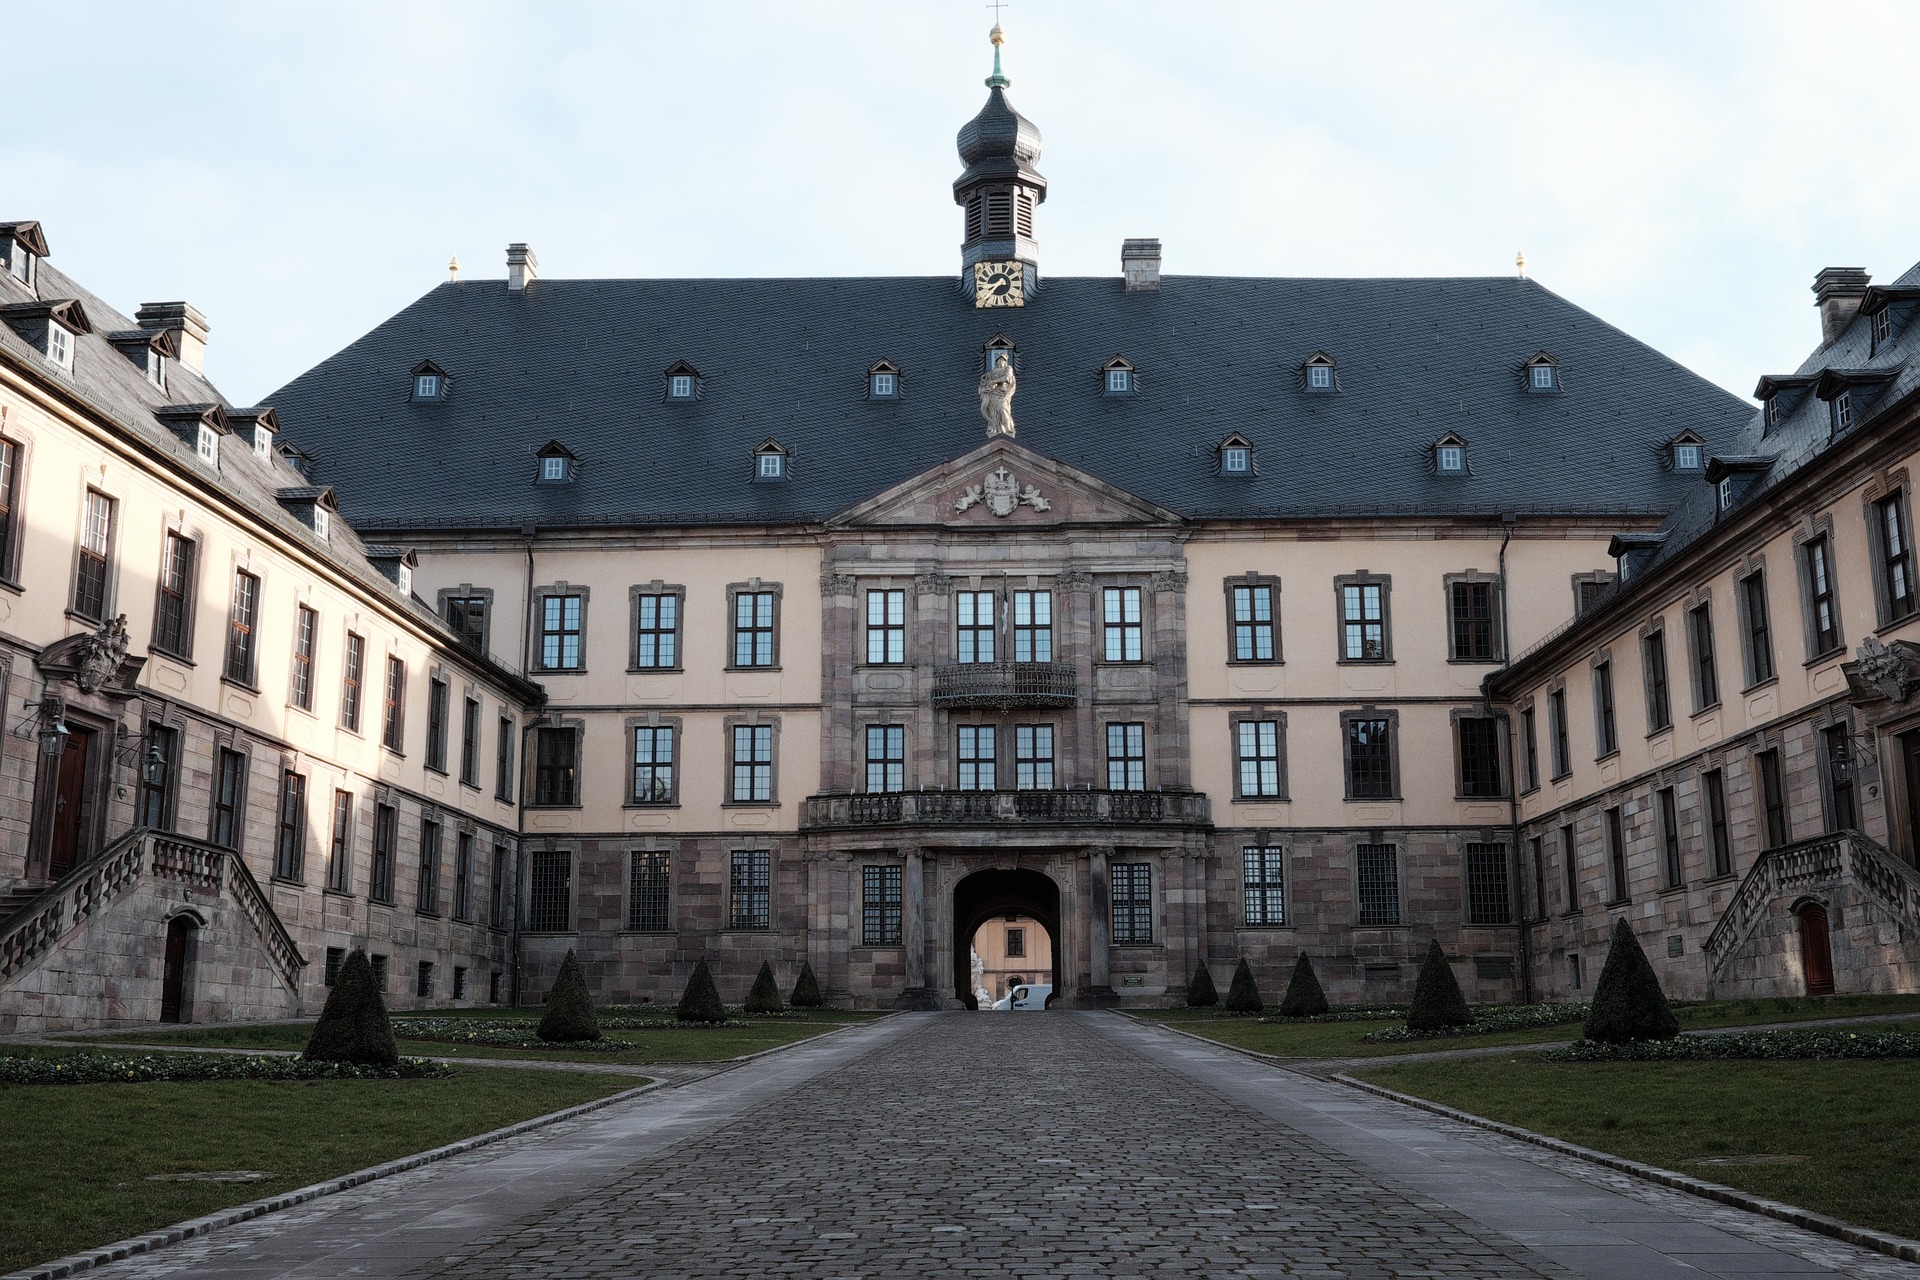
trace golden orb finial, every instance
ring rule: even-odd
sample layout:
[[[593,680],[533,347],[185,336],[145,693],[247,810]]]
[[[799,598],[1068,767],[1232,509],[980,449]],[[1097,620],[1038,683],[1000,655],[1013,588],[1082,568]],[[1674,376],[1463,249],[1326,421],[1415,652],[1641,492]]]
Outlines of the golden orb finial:
[[[1526,257],[1523,250],[1516,252],[1515,264],[1519,278],[1526,278]]]
[[[991,43],[996,46],[1000,46],[1004,44],[1004,32],[1002,27],[997,21],[990,31],[989,36]]]
[[[449,280],[457,280],[460,269],[460,264],[457,255],[451,257],[448,264]]]

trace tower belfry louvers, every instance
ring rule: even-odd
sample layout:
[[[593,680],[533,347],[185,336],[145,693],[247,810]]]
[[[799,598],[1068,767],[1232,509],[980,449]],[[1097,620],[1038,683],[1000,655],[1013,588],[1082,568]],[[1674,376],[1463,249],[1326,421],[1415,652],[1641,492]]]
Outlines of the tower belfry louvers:
[[[980,112],[958,131],[957,150],[966,168],[954,184],[954,199],[965,210],[965,232],[962,248],[962,285],[980,306],[1019,306],[1038,289],[1039,278],[1033,209],[1046,199],[1047,182],[1033,167],[1042,147],[1039,129],[1013,108],[1004,93],[1010,83],[1000,67],[1004,30],[996,24],[989,35],[995,50],[993,74],[984,81],[991,92]]]

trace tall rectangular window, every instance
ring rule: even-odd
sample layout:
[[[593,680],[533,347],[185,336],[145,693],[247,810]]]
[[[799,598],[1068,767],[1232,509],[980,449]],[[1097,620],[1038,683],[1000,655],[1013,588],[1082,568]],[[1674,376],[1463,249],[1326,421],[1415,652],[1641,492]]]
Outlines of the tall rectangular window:
[[[398,853],[397,809],[383,804],[376,807],[369,896],[374,901],[391,904],[395,895],[395,870]]]
[[[146,727],[147,744],[138,757],[139,784],[136,817],[136,826],[169,832],[173,827],[174,777],[178,767],[179,731],[155,721],[148,721]]]
[[[1560,854],[1563,880],[1564,910],[1571,914],[1579,909],[1577,844],[1574,825],[1568,824],[1560,828]]]
[[[287,770],[283,775],[276,832],[274,874],[276,878],[299,883],[303,875],[306,816],[306,776]]]
[[[739,803],[772,801],[772,726],[745,726],[733,727],[732,740],[730,801]]]
[[[1764,572],[1757,572],[1737,582],[1744,630],[1748,683],[1752,686],[1774,678],[1775,670]]]
[[[1827,535],[1821,534],[1801,546],[1802,577],[1805,594],[1806,622],[1811,658],[1842,648],[1832,568],[1831,544]]]
[[[254,682],[260,581],[258,577],[243,570],[236,570],[232,587],[224,674],[227,679],[251,686]]]
[[[763,850],[733,851],[731,861],[729,908],[729,929],[764,930],[770,928],[770,852]]]
[[[1505,844],[1469,842],[1464,847],[1466,882],[1466,922],[1470,925],[1501,925],[1511,923],[1511,895]]]
[[[429,678],[429,712],[426,767],[444,774],[447,768],[449,703],[450,693],[447,682],[437,678]]]
[[[1397,862],[1397,849],[1395,845],[1369,843],[1356,845],[1356,887],[1358,899],[1358,924],[1365,926],[1397,925],[1400,921],[1399,884]]]
[[[20,446],[12,440],[0,440],[0,574],[17,574],[16,543],[19,526],[15,518],[19,507],[18,499]]]
[[[556,728],[544,727],[536,730],[534,793],[531,803],[537,806],[571,806],[579,803],[579,734],[575,729],[566,727]]]
[[[630,853],[627,923],[627,930],[645,932],[667,932],[670,928],[670,861],[667,852],[637,850]]]
[[[1354,717],[1345,722],[1345,750],[1349,799],[1389,798],[1394,795],[1391,721],[1384,718]]]
[[[1144,660],[1142,590],[1136,587],[1103,588],[1103,657],[1106,662],[1135,662]]]
[[[313,669],[318,621],[318,611],[300,604],[296,609],[296,620],[290,693],[290,704],[304,711],[312,711],[313,687]]]
[[[180,657],[190,657],[192,600],[195,558],[197,545],[194,540],[170,531],[164,539],[162,560],[156,602],[156,610],[152,648]],[[3,449],[12,449],[12,445],[0,445]],[[0,529],[5,529],[4,521],[0,521]]]
[[[1822,755],[1826,772],[1829,800],[1829,829],[1836,832],[1857,829],[1859,825],[1857,809],[1852,756],[1848,743],[1850,727],[1843,723],[1822,729]]]
[[[494,845],[491,863],[490,884],[490,926],[496,929],[503,929],[509,926],[510,908],[514,900],[514,885],[512,880],[511,849],[504,841]]]
[[[1549,910],[1547,898],[1544,844],[1544,838],[1536,836],[1530,839],[1529,846],[1533,868],[1534,899],[1535,917],[1538,921],[1548,918]]]
[[[1605,757],[1618,751],[1618,737],[1611,663],[1601,662],[1593,667],[1593,683],[1597,757]]]
[[[354,816],[354,799],[351,793],[343,790],[336,790],[333,799],[327,875],[327,887],[336,892],[347,893],[351,886],[352,839]]]
[[[1238,769],[1238,795],[1243,798],[1278,798],[1284,794],[1281,760],[1281,736],[1279,720],[1240,720],[1235,725],[1235,750]]]
[[[678,594],[640,594],[635,601],[635,633],[634,666],[639,669],[676,669],[679,665],[678,632],[680,598]]]
[[[632,803],[658,805],[672,803],[674,799],[675,747],[675,728],[671,726],[638,726],[634,730]]]
[[[1117,863],[1109,867],[1112,910],[1112,926],[1111,937],[1113,944],[1145,944],[1153,941],[1153,920],[1151,882],[1151,863]]]
[[[1680,887],[1684,882],[1679,826],[1675,794],[1673,788],[1664,788],[1658,792],[1658,803],[1664,879],[1667,888]]]
[[[1385,584],[1380,582],[1343,583],[1340,589],[1342,641],[1341,660],[1346,661],[1384,661],[1387,656],[1385,609]]]
[[[775,661],[775,593],[742,591],[735,595],[733,626],[733,666],[738,667],[772,667]]]
[[[1015,786],[1017,790],[1052,790],[1055,783],[1054,726],[1049,724],[1015,725],[1016,760]]]
[[[1884,622],[1889,623],[1904,619],[1916,611],[1916,598],[1911,537],[1905,512],[1905,493],[1898,492],[1873,504],[1874,545],[1880,570],[1880,594]]]
[[[497,730],[495,799],[504,802],[511,802],[513,797],[515,745],[514,738],[514,721],[509,716],[501,716],[498,721]]]
[[[1536,713],[1534,706],[1530,704],[1521,712],[1522,736],[1526,790],[1532,791],[1540,786]]]
[[[362,696],[364,680],[365,642],[362,636],[349,633],[344,649],[341,703],[341,725],[349,731],[359,733],[362,713]]]
[[[1145,789],[1144,723],[1111,723],[1106,726],[1107,756],[1107,788],[1114,791],[1137,791]]]
[[[423,914],[436,915],[440,913],[441,825],[434,820],[423,820],[421,825],[416,904],[417,911]]]
[[[463,705],[462,742],[460,777],[462,784],[476,789],[479,785],[481,717],[482,705],[478,699],[466,698]]]
[[[1779,751],[1775,749],[1757,753],[1754,758],[1758,776],[1762,817],[1762,829],[1766,848],[1776,848],[1789,843],[1790,833]]]
[[[244,828],[246,789],[247,759],[244,754],[223,747],[216,750],[213,808],[210,837],[212,843],[236,851],[240,849]]]
[[[527,927],[532,932],[566,932],[571,926],[571,888],[572,854],[565,850],[536,850],[529,855],[529,887]]]
[[[1466,581],[1450,583],[1452,659],[1463,661],[1492,662],[1497,656],[1495,605],[1495,584],[1491,582]]]
[[[1012,606],[1012,628],[1013,660],[1017,662],[1051,662],[1053,658],[1053,629],[1051,611],[1051,593],[1047,591],[1014,591]]]
[[[904,761],[905,727],[896,725],[869,726],[866,730],[866,790],[871,793],[898,792],[904,790]]]
[[[1712,872],[1715,878],[1732,874],[1732,856],[1723,773],[1717,770],[1702,773],[1702,788],[1706,810],[1709,848],[1712,862]]]
[[[577,594],[555,594],[541,597],[540,666],[545,671],[575,671],[583,668],[583,619],[584,597]]]
[[[862,946],[898,946],[902,944],[902,867],[897,864],[864,865],[862,873]]]
[[[996,789],[997,781],[996,727],[992,726],[962,725],[956,727],[956,785],[962,791],[991,791]]]
[[[1553,689],[1548,698],[1549,720],[1549,729],[1551,737],[1553,778],[1557,780],[1567,776],[1572,772],[1565,689]]]
[[[1656,630],[1642,640],[1643,680],[1646,700],[1648,729],[1651,734],[1671,727],[1672,719],[1664,630]]]
[[[72,611],[84,619],[105,622],[107,615],[116,507],[115,500],[93,489],[88,489],[84,500],[82,532],[76,566]]]
[[[1468,798],[1496,798],[1505,794],[1500,761],[1501,747],[1498,719],[1492,717],[1465,716],[1458,718],[1457,725],[1461,795]]]
[[[1286,924],[1284,901],[1285,852],[1283,848],[1268,846],[1248,846],[1243,849],[1243,885],[1244,923],[1249,926],[1279,927]]]
[[[471,920],[471,908],[473,873],[474,838],[471,833],[462,831],[456,834],[456,851],[454,877],[453,917],[460,921]]]
[[[990,663],[996,661],[997,599],[991,591],[957,591],[955,595],[956,637],[955,660],[959,663]]]
[[[1237,662],[1271,662],[1276,660],[1273,589],[1270,585],[1235,585],[1230,590],[1232,659]]]
[[[475,652],[485,652],[487,636],[487,599],[483,597],[454,597],[446,598],[447,624],[462,643]]]
[[[404,750],[404,718],[407,670],[405,662],[397,656],[388,656],[386,664],[385,696],[383,710],[383,745],[397,753]]]
[[[1692,664],[1695,711],[1699,712],[1718,704],[1719,698],[1713,629],[1710,605],[1703,604],[1687,612],[1688,630]]]
[[[1628,901],[1628,881],[1622,813],[1618,806],[1606,809],[1604,817],[1605,838],[1610,878],[1610,901],[1616,903]]]
[[[905,660],[905,590],[871,590],[867,592],[866,662],[875,665],[902,664]]]

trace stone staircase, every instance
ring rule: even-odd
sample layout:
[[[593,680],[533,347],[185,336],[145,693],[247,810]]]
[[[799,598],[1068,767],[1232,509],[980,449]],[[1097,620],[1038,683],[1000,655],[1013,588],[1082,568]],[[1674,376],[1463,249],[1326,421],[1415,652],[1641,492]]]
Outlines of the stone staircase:
[[[1853,900],[1868,902],[1899,924],[1907,937],[1920,938],[1920,872],[1868,837],[1852,830],[1807,839],[1764,852],[1745,875],[1704,945],[1711,975],[1718,979],[1780,902],[1810,894],[1832,896],[1844,890]]]

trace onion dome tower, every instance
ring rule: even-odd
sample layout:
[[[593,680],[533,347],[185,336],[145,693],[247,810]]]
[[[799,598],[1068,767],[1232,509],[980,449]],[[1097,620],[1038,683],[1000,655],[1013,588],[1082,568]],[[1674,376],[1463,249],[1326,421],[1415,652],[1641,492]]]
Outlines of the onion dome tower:
[[[1011,106],[1004,93],[1010,83],[1001,69],[1002,27],[996,23],[989,35],[994,48],[993,74],[984,81],[991,93],[981,111],[958,132],[957,149],[966,168],[954,184],[954,199],[965,211],[965,235],[962,248],[962,288],[974,298],[975,306],[1022,306],[1038,289],[1037,243],[1033,234],[1034,208],[1046,199],[1047,182],[1033,167],[1041,151],[1041,132]]]

